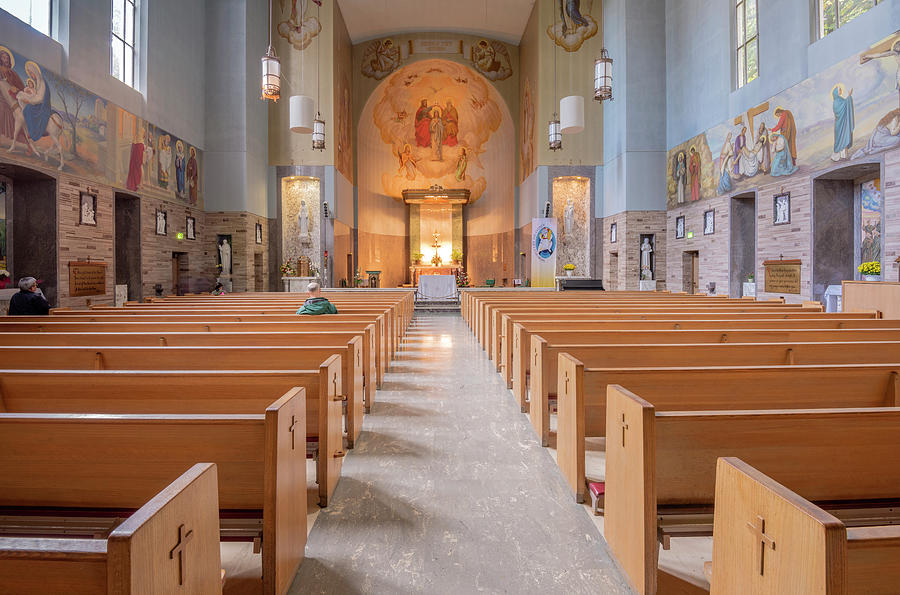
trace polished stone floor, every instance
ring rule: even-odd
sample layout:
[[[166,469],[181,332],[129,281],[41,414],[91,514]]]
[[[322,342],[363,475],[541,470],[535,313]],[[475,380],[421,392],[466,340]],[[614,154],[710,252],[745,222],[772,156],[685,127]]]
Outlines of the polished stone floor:
[[[625,593],[629,591],[596,526],[575,502],[549,453],[543,448],[459,314],[417,315],[364,425],[361,439],[345,460],[333,503],[319,514],[308,538],[307,556],[289,593]]]

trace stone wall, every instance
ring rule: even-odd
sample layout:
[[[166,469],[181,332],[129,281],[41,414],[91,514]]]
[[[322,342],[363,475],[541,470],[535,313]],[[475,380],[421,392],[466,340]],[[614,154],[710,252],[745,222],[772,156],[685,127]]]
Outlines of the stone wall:
[[[667,247],[667,260],[666,277],[668,290],[675,292],[686,291],[690,283],[690,259],[684,257],[685,252],[699,252],[699,267],[698,292],[705,293],[709,283],[716,283],[716,294],[729,294],[730,217],[729,200],[726,196],[668,211],[666,225]],[[715,228],[713,234],[704,235],[704,213],[710,210],[715,211]],[[685,217],[684,238],[675,238],[676,220],[680,215]],[[687,237],[692,231],[693,237]]]
[[[602,219],[602,239],[597,243],[603,246],[603,272],[604,286],[607,290],[634,291],[639,290],[641,251],[640,253],[641,234],[654,234],[655,277],[658,290],[665,290],[667,286],[666,219],[666,211],[626,211]],[[611,228],[612,223],[616,223],[616,243],[611,242]]]
[[[232,292],[257,291],[257,275],[260,275],[259,284],[260,290],[267,291],[269,284],[267,239],[269,231],[267,219],[251,213],[216,212],[206,214],[207,233],[206,242],[211,248],[211,270],[215,271],[217,259],[216,252],[216,239],[218,235],[230,235],[232,239]],[[256,244],[256,223],[262,224],[263,244]],[[255,265],[256,254],[262,254],[261,269]]]
[[[186,277],[181,286],[188,292],[206,292],[212,289],[215,277],[215,234],[210,235],[206,219],[207,215],[202,211],[154,199],[142,198],[141,203],[141,251],[142,291],[143,297],[155,296],[155,284],[162,285],[164,294],[174,292],[172,267],[173,253],[186,253],[187,265]],[[178,240],[176,234],[185,231],[187,216],[196,218],[196,240]],[[165,236],[156,234],[156,211],[159,209],[167,212],[168,232]]]

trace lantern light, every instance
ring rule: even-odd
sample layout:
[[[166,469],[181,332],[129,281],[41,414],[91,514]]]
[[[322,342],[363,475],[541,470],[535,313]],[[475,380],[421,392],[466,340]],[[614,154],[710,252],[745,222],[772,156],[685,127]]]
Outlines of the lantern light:
[[[601,57],[595,60],[594,69],[594,100],[598,101],[611,100],[613,95],[612,84],[612,71],[613,61],[609,56],[607,51],[604,47],[601,51]]]
[[[325,136],[325,123],[318,111],[313,124],[312,141],[312,149],[317,150],[324,151],[326,147]]]
[[[563,98],[560,102],[560,110],[561,132],[564,134],[575,134],[584,131],[584,96],[572,95]]]
[[[291,96],[289,100],[290,112],[290,129],[292,132],[305,134],[312,133],[314,124],[313,120],[314,116],[314,101],[310,96],[301,95],[299,96]]]
[[[562,137],[560,127],[560,119],[555,111],[552,118],[549,123],[548,133],[549,139],[549,149],[553,151],[562,149]]]
[[[262,99],[270,99],[276,102],[280,97],[280,61],[275,52],[274,47],[270,45],[261,60],[262,64]]]

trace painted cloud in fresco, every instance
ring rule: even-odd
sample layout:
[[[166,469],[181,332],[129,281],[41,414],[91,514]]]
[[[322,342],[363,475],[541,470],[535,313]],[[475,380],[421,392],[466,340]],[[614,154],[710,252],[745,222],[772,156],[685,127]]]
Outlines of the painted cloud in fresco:
[[[486,189],[485,168],[480,159],[492,134],[497,131],[502,122],[502,112],[496,92],[486,81],[463,65],[440,60],[425,60],[405,67],[382,84],[373,113],[373,119],[383,142],[390,145],[396,160],[396,168],[382,174],[382,185],[386,194],[399,200],[405,188],[426,188],[434,184],[449,188],[469,188],[473,203]]]
[[[311,15],[307,16],[310,0],[294,0],[290,0],[291,10],[288,19],[279,23],[277,29],[279,35],[287,40],[298,50],[302,50],[309,46],[312,40],[321,32],[322,28],[318,19]],[[280,0],[282,15],[285,11],[285,0]],[[311,0],[316,6],[321,6],[321,0]]]
[[[591,16],[592,0],[555,0],[554,9],[557,13],[553,24],[547,27],[547,34],[555,43],[569,52],[574,52],[580,49],[585,41],[597,34],[599,29],[597,21]]]

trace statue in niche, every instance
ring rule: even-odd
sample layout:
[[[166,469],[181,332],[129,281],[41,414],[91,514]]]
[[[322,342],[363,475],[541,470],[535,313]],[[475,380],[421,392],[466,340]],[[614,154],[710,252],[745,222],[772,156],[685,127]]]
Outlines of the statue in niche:
[[[575,212],[574,199],[570,197],[567,201],[564,211],[564,229],[567,236],[575,231]]]
[[[308,245],[311,243],[311,239],[309,225],[309,210],[305,201],[301,200],[298,216],[299,236],[302,245]]]
[[[641,269],[640,280],[653,280],[653,274],[651,268],[651,256],[653,249],[650,243],[650,239],[645,237],[640,248],[641,252]]]
[[[227,238],[223,237],[218,246],[221,268],[222,266],[221,275],[224,276],[230,276],[232,271],[231,269],[232,265],[232,250]]]

